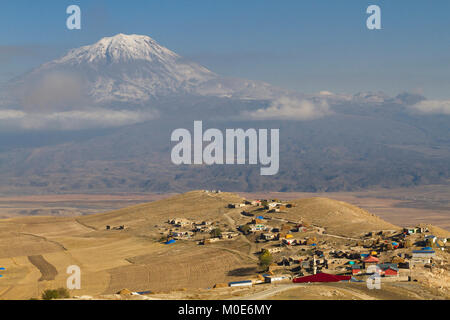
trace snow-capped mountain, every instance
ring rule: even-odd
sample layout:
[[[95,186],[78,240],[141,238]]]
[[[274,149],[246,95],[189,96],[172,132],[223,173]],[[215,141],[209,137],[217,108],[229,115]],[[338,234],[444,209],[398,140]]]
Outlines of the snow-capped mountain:
[[[115,36],[103,38],[95,44],[86,46],[69,51],[69,53],[60,59],[53,62],[56,63],[65,63],[75,65],[85,63],[121,63],[132,62],[136,60],[141,60],[166,65],[173,65],[181,56],[160,45],[154,40],[148,36],[136,35],[129,35],[119,34]],[[203,68],[200,72],[211,73]]]
[[[18,82],[27,87],[36,87],[35,83],[52,76],[57,75],[65,79],[69,77],[81,84],[88,101],[95,104],[106,104],[114,102],[141,103],[155,97],[176,93],[188,93],[200,84],[218,77],[212,72],[196,63],[184,61],[179,55],[160,45],[151,38],[147,36],[119,34],[113,37],[104,38],[94,44],[71,50],[68,54],[59,59],[47,63],[21,78]]]
[[[38,96],[52,95],[56,92],[65,91],[60,87],[75,88],[78,95],[82,95],[84,99],[80,99],[74,103],[86,105],[107,106],[114,103],[129,104],[143,104],[153,99],[173,95],[192,95],[230,97],[246,99],[268,99],[280,94],[285,90],[275,88],[264,82],[238,79],[225,79],[204,67],[194,62],[188,61],[172,51],[160,45],[150,37],[141,35],[129,35],[119,34],[112,37],[106,37],[94,44],[85,46],[69,51],[65,56],[45,64],[25,75],[12,83],[7,91],[16,93],[17,106],[25,101],[31,102],[39,100],[34,97],[27,97],[32,93],[38,92]],[[72,99],[59,99],[68,101]]]
[[[362,93],[354,95],[339,94],[323,91],[316,95],[307,95],[293,92],[276,87],[264,82],[235,78],[225,78],[192,61],[188,61],[172,51],[162,46],[148,36],[119,34],[112,37],[106,37],[96,43],[71,50],[63,57],[47,63],[11,82],[7,87],[0,91],[0,109],[12,110],[22,110],[27,113],[48,113],[53,118],[67,117],[67,112],[110,110],[120,111],[133,110],[152,112],[152,117],[159,113],[176,113],[184,110],[186,103],[186,96],[197,97],[229,98],[241,100],[256,100],[257,108],[279,105],[280,99],[290,104],[281,110],[275,106],[273,112],[277,113],[287,109],[301,109],[305,99],[320,109],[322,105],[352,104],[376,106],[392,99],[382,93]],[[231,113],[235,115],[246,111],[235,107]],[[157,110],[164,99],[170,101],[161,109]],[[227,110],[212,110],[213,115]],[[210,101],[202,100],[205,105],[209,105]],[[205,111],[198,109],[200,114]]]

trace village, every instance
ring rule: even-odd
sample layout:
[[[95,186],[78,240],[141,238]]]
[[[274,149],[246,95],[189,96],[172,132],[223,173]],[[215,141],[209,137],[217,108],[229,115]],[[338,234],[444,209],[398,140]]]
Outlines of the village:
[[[290,221],[282,216],[296,205],[275,199],[261,199],[259,200],[245,200],[239,203],[231,203],[226,206],[224,215],[229,217],[226,212],[240,212],[230,225],[218,221],[195,221],[184,218],[169,218],[164,227],[160,226],[161,242],[167,245],[173,245],[178,241],[192,241],[200,245],[209,245],[226,241],[233,241],[240,238],[250,243],[258,262],[256,272],[245,280],[216,284],[214,288],[252,286],[260,284],[289,283],[340,282],[366,282],[367,278],[377,276],[383,282],[416,281],[436,268],[447,268],[448,264],[439,253],[448,249],[447,238],[439,238],[430,233],[426,227],[419,226],[393,230],[377,230],[352,238],[330,234],[324,228],[302,221]],[[215,190],[204,192],[221,193]]]

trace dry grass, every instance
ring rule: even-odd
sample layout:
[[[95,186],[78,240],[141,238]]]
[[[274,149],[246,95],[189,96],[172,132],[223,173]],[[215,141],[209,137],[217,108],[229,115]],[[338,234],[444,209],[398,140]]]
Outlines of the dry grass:
[[[230,193],[210,194],[199,191],[194,191],[167,199],[90,216],[70,217],[31,217],[0,220],[0,265],[8,268],[0,282],[0,299],[27,299],[40,296],[44,290],[64,287],[68,276],[66,272],[68,265],[79,265],[82,273],[82,289],[71,294],[82,295],[97,295],[114,293],[124,288],[136,291],[168,291],[185,288],[189,291],[176,293],[185,297],[199,290],[212,288],[214,284],[243,279],[249,276],[238,276],[231,271],[256,266],[254,251],[260,248],[240,237],[236,240],[201,246],[189,241],[179,241],[173,245],[159,244],[159,229],[168,219],[177,217],[195,220],[213,220],[232,228],[232,219],[237,224],[245,220],[239,213],[240,209],[230,210],[225,208],[228,203],[242,201],[241,197]],[[358,234],[365,230],[390,229],[394,226],[358,208],[343,202],[321,198],[313,198],[295,201],[298,206],[281,215],[296,221],[305,219],[327,228],[330,233],[349,235]],[[125,225],[125,230],[105,230],[106,225],[114,226]],[[241,291],[227,292],[224,296],[239,295]],[[37,262],[28,256],[43,256]],[[206,298],[214,298],[209,294],[197,293]],[[48,269],[49,265],[55,267],[50,275]],[[222,292],[216,289],[206,292]],[[49,264],[42,265],[42,259]]]

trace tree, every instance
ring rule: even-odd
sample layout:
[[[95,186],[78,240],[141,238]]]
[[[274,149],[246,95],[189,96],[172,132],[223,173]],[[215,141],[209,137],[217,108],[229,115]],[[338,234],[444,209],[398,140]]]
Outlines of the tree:
[[[63,288],[58,288],[60,289],[53,290],[49,289],[44,291],[44,292],[42,295],[42,299],[45,300],[62,299],[66,298],[70,298],[70,295],[67,289]]]
[[[261,269],[263,269],[263,271],[267,271],[269,267],[272,263],[273,262],[273,258],[271,254],[268,250],[264,250],[259,256],[259,264],[258,264]]]
[[[214,229],[210,232],[210,233],[212,237],[217,238],[221,237],[222,233],[222,230],[220,228],[216,228]]]
[[[246,235],[249,234],[250,230],[250,226],[246,224],[247,225],[241,225],[239,228],[241,231],[242,232]]]

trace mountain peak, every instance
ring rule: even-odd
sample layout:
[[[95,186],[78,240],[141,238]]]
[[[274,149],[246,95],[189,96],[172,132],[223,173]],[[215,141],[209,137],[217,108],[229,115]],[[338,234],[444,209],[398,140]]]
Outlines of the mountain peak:
[[[110,37],[105,37],[93,44],[71,50],[64,56],[56,60],[46,63],[23,78],[25,82],[30,82],[31,78],[40,79],[56,74],[66,77],[75,77],[85,91],[91,102],[105,104],[113,102],[121,102],[140,103],[148,101],[152,97],[166,96],[174,93],[181,94],[192,93],[199,85],[217,77],[217,75],[205,68],[195,63],[186,60],[174,52],[159,44],[149,36],[133,34],[129,35],[120,33]]]
[[[177,54],[158,44],[155,40],[148,36],[135,34],[129,35],[120,33],[111,37],[104,37],[94,44],[72,50],[65,56],[56,62],[76,64],[85,63],[97,63],[101,62],[114,63],[127,62],[139,60],[143,60],[151,62],[157,61],[162,62],[172,62],[180,57]]]
[[[195,62],[184,59],[174,52],[157,43],[154,39],[146,35],[126,34],[120,33],[113,36],[102,38],[95,43],[71,50],[65,56],[47,63],[17,79],[10,87],[19,92],[46,92],[40,96],[48,96],[47,92],[60,91],[61,81],[68,81],[68,86],[77,87],[82,93],[75,96],[81,96],[92,105],[107,107],[117,103],[137,104],[142,105],[147,103],[151,100],[174,95],[215,96],[220,97],[250,99],[270,99],[286,92],[265,83],[239,79],[225,79]],[[13,96],[10,101],[16,101],[20,105],[22,98]]]
[[[120,33],[110,37],[105,37],[101,39],[96,43],[99,44],[106,44],[110,45],[127,44],[131,45],[142,44],[144,43],[154,45],[158,45],[155,40],[148,36],[144,35],[130,34],[126,34]]]

